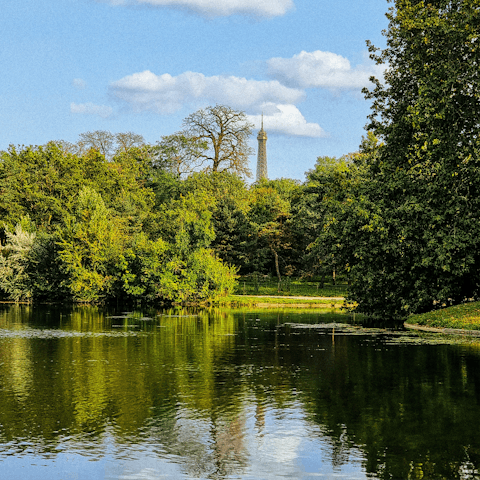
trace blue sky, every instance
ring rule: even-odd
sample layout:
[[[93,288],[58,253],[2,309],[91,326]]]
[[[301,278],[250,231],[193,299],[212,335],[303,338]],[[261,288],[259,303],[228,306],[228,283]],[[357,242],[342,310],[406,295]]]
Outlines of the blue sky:
[[[243,110],[257,127],[263,110],[267,140],[269,178],[289,177],[303,180],[305,171],[313,167],[319,155],[340,156],[358,149],[370,106],[361,93],[370,75],[381,76],[381,70],[368,58],[365,39],[383,48],[386,42],[380,31],[388,26],[385,14],[390,5],[384,0],[21,0],[2,2],[0,55],[2,70],[0,77],[0,149],[6,149],[9,144],[43,144],[51,140],[77,141],[80,132],[109,129],[112,133],[133,131],[152,143],[181,129],[183,119],[197,109],[219,103]],[[256,157],[251,156],[251,167],[254,172]],[[256,131],[251,144],[256,148]]]

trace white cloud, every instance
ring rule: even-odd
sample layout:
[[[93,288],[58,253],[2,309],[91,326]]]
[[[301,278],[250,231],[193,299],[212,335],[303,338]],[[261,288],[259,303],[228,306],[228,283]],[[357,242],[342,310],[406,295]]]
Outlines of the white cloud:
[[[108,0],[112,5],[135,4],[143,4],[161,7],[165,6],[182,8],[207,16],[227,16],[236,14],[257,16],[262,17],[272,17],[284,15],[290,9],[294,7],[293,0]]]
[[[169,114],[179,110],[182,106],[201,101],[223,104],[243,110],[258,106],[263,103],[296,104],[304,98],[304,94],[302,90],[286,87],[275,80],[267,81],[248,80],[244,78],[232,76],[215,76],[207,77],[201,73],[186,72],[174,77],[169,74],[157,75],[147,70],[143,72],[132,74],[112,83],[110,87],[113,95],[129,104],[135,112],[152,111],[162,114]]]
[[[380,66],[372,64],[352,67],[348,59],[334,53],[317,50],[313,52],[304,51],[290,58],[273,58],[267,61],[268,72],[270,76],[279,80],[287,85],[304,88],[312,87],[327,88],[335,90],[342,89],[359,89],[369,85],[369,77],[373,75],[381,78],[383,70]]]
[[[267,132],[276,132],[293,136],[299,136],[319,138],[320,137],[327,137],[328,135],[317,123],[308,123],[304,117],[295,105],[277,104],[264,104],[263,107],[264,114],[263,118],[264,122],[264,127]],[[262,115],[249,115],[248,118],[254,124],[256,129],[260,128]]]
[[[70,105],[70,109],[71,113],[78,114],[86,114],[97,115],[101,117],[105,118],[111,115],[113,111],[111,107],[103,105],[96,105],[90,102],[83,104],[77,104],[72,102]]]
[[[85,89],[86,85],[86,83],[83,79],[79,78],[75,78],[74,80],[73,78],[72,85],[75,87],[79,89]]]

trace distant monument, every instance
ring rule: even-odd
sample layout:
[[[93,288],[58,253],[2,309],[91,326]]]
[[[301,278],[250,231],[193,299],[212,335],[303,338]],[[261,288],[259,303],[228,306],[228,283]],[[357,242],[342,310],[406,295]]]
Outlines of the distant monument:
[[[268,179],[267,168],[267,153],[266,149],[267,135],[263,127],[263,113],[262,118],[261,129],[257,136],[258,144],[257,165],[256,180],[259,181],[263,178]]]

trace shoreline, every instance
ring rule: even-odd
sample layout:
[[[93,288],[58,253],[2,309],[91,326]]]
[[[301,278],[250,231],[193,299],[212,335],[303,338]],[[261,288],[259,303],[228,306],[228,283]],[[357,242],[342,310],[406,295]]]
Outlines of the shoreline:
[[[438,333],[452,335],[462,335],[475,336],[480,337],[480,330],[473,330],[453,328],[441,327],[430,327],[416,324],[412,324],[405,322],[404,327],[408,329],[418,331],[432,333]]]
[[[344,306],[345,297],[303,296],[292,296],[270,295],[229,295],[225,301],[219,301],[220,306],[234,305],[243,306],[250,306],[258,308],[296,308],[300,309],[305,308],[340,308]]]

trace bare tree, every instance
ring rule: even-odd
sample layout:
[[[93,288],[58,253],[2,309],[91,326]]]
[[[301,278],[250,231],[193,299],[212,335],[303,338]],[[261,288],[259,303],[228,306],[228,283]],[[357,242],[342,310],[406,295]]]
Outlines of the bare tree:
[[[94,149],[99,151],[101,153],[107,158],[112,157],[115,137],[111,132],[108,131],[98,130],[95,131],[91,132],[90,131],[80,134],[80,138],[78,144],[82,153],[90,149]]]
[[[184,129],[180,134],[199,143],[206,142],[207,149],[197,149],[196,158],[200,164],[209,163],[206,169],[216,172],[229,170],[243,176],[251,177],[251,172],[248,167],[248,156],[254,152],[248,145],[248,139],[252,132],[253,125],[249,123],[244,112],[234,110],[227,106],[217,105],[213,107],[207,107],[191,114],[183,122]]]
[[[80,134],[79,139],[76,145],[76,154],[83,154],[90,149],[94,149],[105,155],[106,158],[110,159],[116,154],[122,151],[127,152],[130,148],[143,146],[145,144],[145,140],[143,136],[132,132],[119,133],[113,134],[109,131],[100,130],[90,131]],[[61,142],[65,144],[69,142]]]
[[[145,144],[145,140],[143,136],[132,132],[127,132],[123,133],[119,133],[115,134],[116,148],[116,154],[120,151],[127,152],[130,148],[135,147],[140,147]]]
[[[79,154],[81,153],[80,148],[78,144],[62,140],[56,140],[54,141],[48,142],[48,144],[53,144],[57,145],[58,148],[60,148],[64,155],[70,154],[75,155]]]

